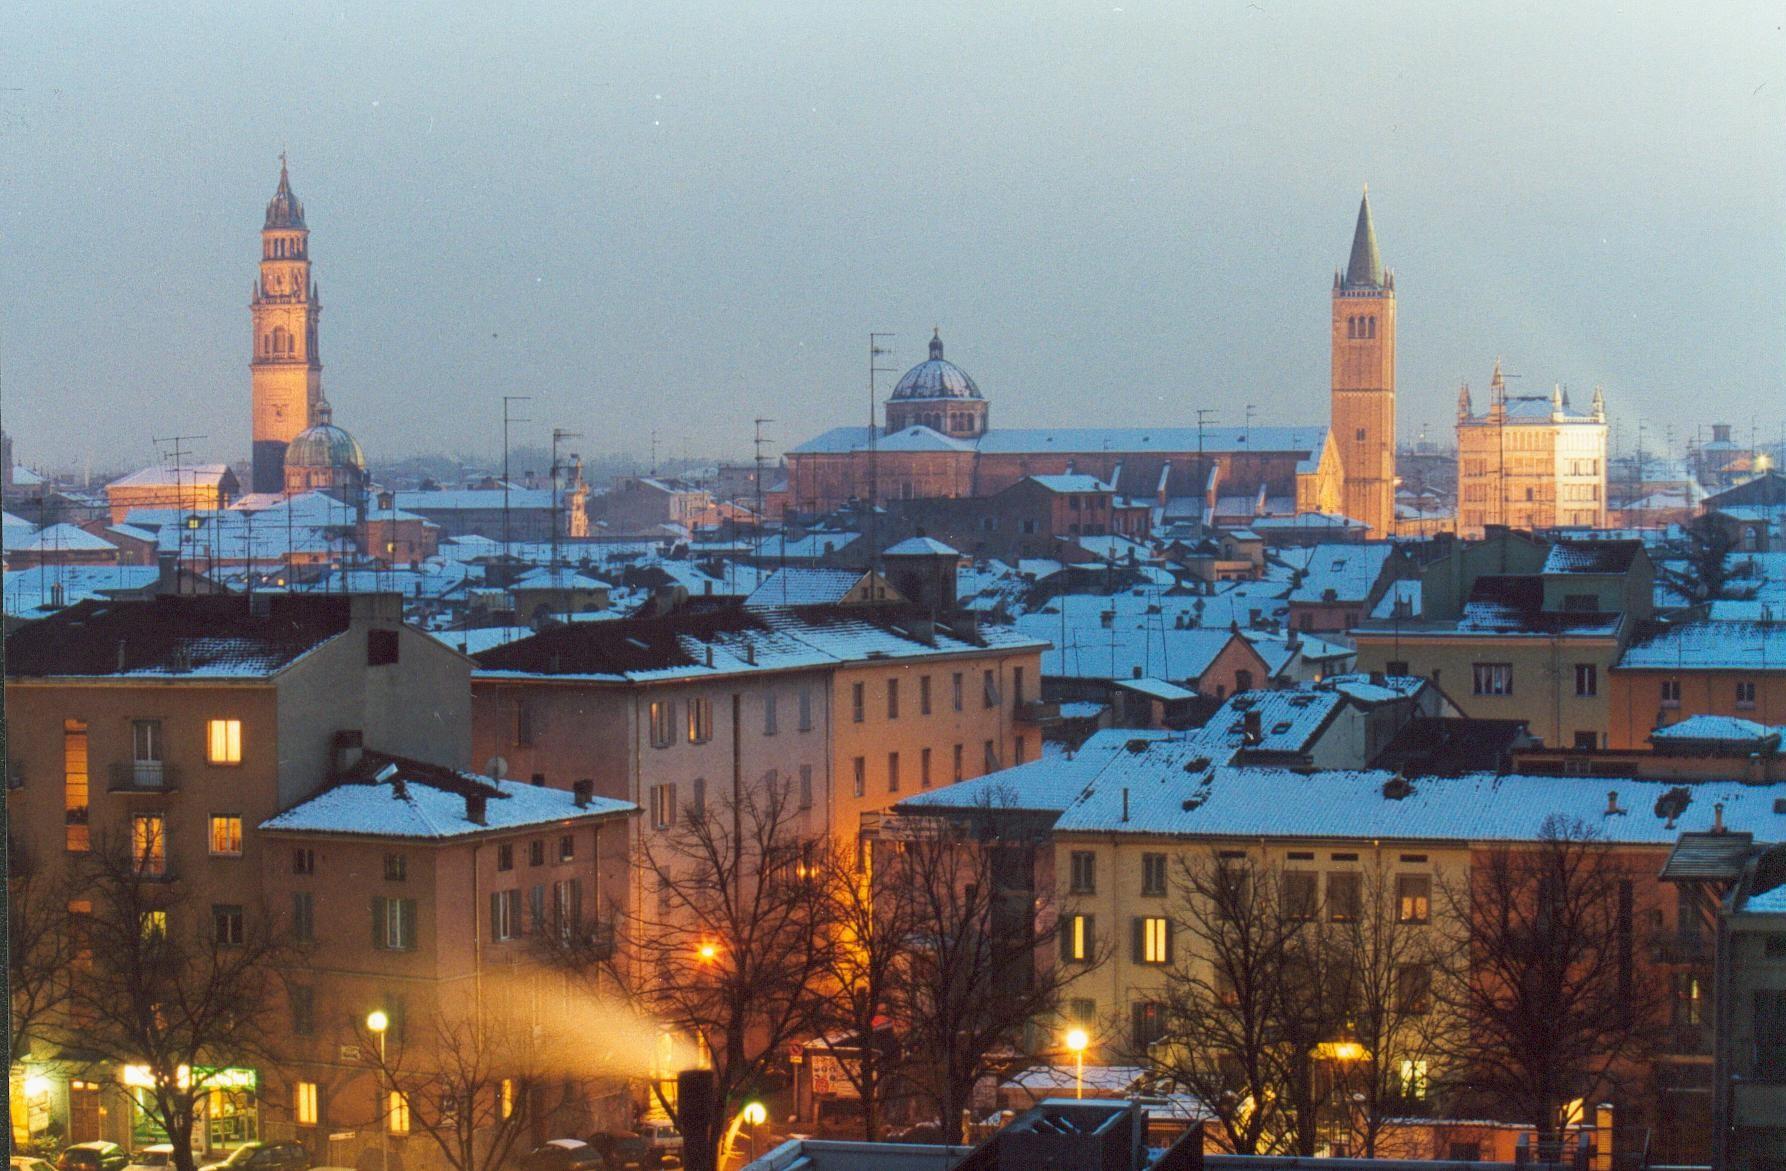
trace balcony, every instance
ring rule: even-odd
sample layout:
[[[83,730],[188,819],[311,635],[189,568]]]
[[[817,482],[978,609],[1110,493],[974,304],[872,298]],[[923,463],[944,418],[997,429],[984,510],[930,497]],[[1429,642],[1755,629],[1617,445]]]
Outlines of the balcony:
[[[1056,701],[1047,701],[1039,700],[1021,700],[1014,704],[1014,717],[1016,721],[1039,724],[1058,719],[1060,712],[1060,704]]]
[[[108,792],[116,794],[169,794],[179,791],[179,771],[163,761],[139,761],[114,762],[110,767]]]

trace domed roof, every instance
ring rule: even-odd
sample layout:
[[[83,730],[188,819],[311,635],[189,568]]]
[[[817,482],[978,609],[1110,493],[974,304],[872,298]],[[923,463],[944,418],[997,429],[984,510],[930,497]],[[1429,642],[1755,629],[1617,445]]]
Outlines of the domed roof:
[[[366,463],[361,447],[351,434],[332,424],[332,412],[326,401],[318,407],[318,421],[293,439],[286,450],[284,463],[288,467],[321,468],[351,467],[363,471]]]
[[[983,397],[973,380],[961,368],[943,358],[943,344],[938,333],[930,342],[928,360],[913,367],[902,376],[892,394],[892,400],[979,399]]]

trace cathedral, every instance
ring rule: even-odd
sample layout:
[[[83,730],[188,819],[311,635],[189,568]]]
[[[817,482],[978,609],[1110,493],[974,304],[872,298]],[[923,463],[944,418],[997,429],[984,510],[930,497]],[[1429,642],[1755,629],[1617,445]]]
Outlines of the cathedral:
[[[1031,475],[1070,473],[1094,475],[1133,502],[1152,505],[1162,517],[1183,517],[1214,525],[1242,527],[1258,518],[1340,513],[1366,523],[1373,538],[1395,534],[1395,281],[1380,260],[1366,191],[1359,208],[1348,263],[1335,274],[1332,296],[1330,426],[1150,426],[1007,429],[990,426],[988,401],[973,378],[945,357],[940,332],[929,341],[929,358],[905,372],[885,405],[885,427],[835,427],[787,452],[789,505],[798,512],[823,513],[855,500],[990,496]]]
[[[365,462],[357,441],[332,423],[332,413],[322,391],[318,327],[322,306],[311,270],[303,205],[292,192],[285,158],[282,154],[278,187],[267,207],[262,233],[262,254],[251,300],[253,350],[250,364],[252,393],[252,489],[255,493],[276,494],[319,490],[351,494],[365,488]]]

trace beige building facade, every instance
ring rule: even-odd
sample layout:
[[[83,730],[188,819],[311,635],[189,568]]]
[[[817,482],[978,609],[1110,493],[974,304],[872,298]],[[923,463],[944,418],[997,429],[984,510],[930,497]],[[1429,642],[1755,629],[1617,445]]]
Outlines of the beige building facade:
[[[1476,415],[1467,385],[1460,390],[1457,427],[1458,459],[1458,533],[1466,539],[1480,539],[1489,525],[1532,530],[1566,527],[1603,528],[1606,524],[1607,422],[1603,392],[1596,388],[1589,413],[1574,412],[1560,386],[1549,395],[1509,396],[1499,360],[1491,379],[1489,409]]]

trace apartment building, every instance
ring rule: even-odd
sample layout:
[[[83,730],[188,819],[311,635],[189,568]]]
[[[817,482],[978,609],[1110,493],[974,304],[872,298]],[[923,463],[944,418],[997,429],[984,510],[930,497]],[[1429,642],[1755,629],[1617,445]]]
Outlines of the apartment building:
[[[1669,624],[1646,624],[1638,629],[1610,671],[1609,746],[1616,748],[1640,747],[1651,739],[1653,731],[1700,716],[1726,717],[1768,725],[1786,723],[1786,623],[1740,621],[1687,621]]]

